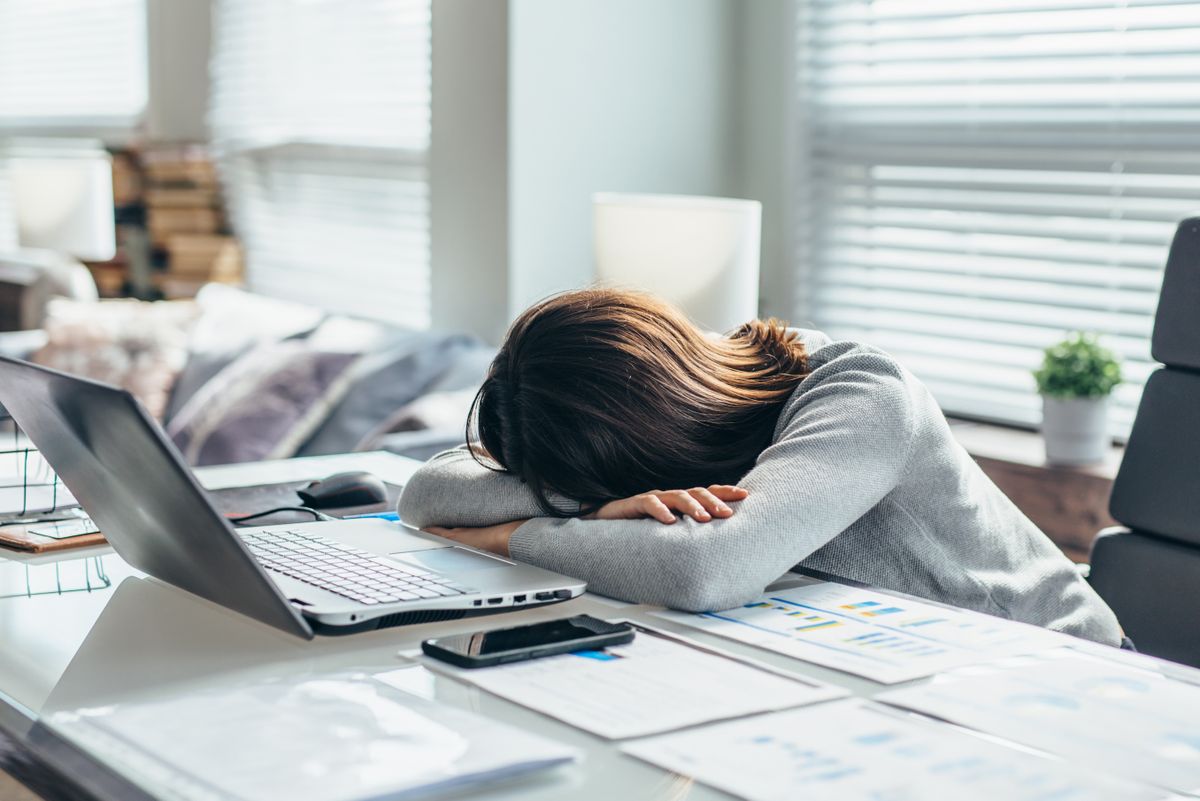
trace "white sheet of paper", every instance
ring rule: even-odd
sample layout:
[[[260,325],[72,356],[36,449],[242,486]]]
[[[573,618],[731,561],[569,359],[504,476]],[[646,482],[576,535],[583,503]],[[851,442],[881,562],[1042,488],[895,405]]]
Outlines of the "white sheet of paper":
[[[386,483],[403,486],[424,462],[383,451],[330,455],[202,467],[193,470],[204,489],[214,490],[322,479],[336,473],[352,471],[365,471],[375,475]]]
[[[905,715],[858,700],[848,700],[748,718],[636,741],[621,747],[626,753],[751,801],[926,801],[933,799],[969,799],[973,801],[1115,801],[1122,798],[1150,801],[1164,797],[1160,792],[1086,773],[1063,763],[993,742],[936,722]]]
[[[963,669],[921,686],[891,691],[877,697],[880,701],[922,712],[1061,756],[1090,770],[1116,773],[1180,792],[1200,792],[1200,687],[1116,661],[1093,658],[1066,648],[1056,652],[1004,661],[1000,664]]]
[[[756,601],[733,610],[695,614],[666,611],[653,613],[675,622],[887,684],[928,676],[953,667],[1061,646],[1068,638],[1058,633],[981,614],[914,601],[874,591],[827,582],[767,592]]]
[[[602,652],[581,652],[480,669],[460,669],[430,659],[422,663],[507,699],[610,740],[642,736],[706,722],[816,702],[846,695],[843,689],[783,674],[641,628],[629,645],[611,647]]]
[[[125,704],[53,714],[50,725],[117,768],[159,798],[176,800],[249,799],[268,801],[353,801],[357,799],[396,798],[528,772],[571,761],[578,756],[573,750],[528,733],[394,689],[365,675],[343,677],[305,678],[255,684],[229,690],[198,693],[161,701]]]
[[[60,483],[57,487],[37,486],[23,488],[19,486],[0,486],[0,515],[17,515],[23,513],[33,514],[58,509],[65,509],[78,506],[78,502],[66,487]],[[17,484],[21,479],[14,477],[0,478],[0,484]]]

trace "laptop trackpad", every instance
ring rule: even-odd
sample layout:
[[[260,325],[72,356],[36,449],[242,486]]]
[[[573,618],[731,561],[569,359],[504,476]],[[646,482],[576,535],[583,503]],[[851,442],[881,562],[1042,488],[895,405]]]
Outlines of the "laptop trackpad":
[[[394,553],[388,557],[401,562],[406,562],[431,571],[442,573],[467,572],[510,567],[514,564],[500,557],[490,556],[454,546],[423,551]]]

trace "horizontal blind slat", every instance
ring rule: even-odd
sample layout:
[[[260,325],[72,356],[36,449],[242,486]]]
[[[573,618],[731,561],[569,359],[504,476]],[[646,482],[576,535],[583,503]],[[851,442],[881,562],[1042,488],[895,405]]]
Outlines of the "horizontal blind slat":
[[[1200,211],[1200,94],[1193,89],[1200,78],[1200,7],[1168,0],[1109,3],[1080,0],[980,0],[967,6],[947,0],[801,0],[798,6],[797,102],[802,156],[795,197],[799,316],[839,337],[864,339],[889,350],[926,382],[947,411],[1032,425],[1041,415],[1031,373],[1045,347],[1074,329],[1096,330],[1125,361],[1126,382],[1113,394],[1113,433],[1126,435],[1145,379],[1155,367],[1148,348],[1163,264],[1177,220]]]
[[[107,0],[100,2],[41,0],[37,2],[0,2],[0,129],[46,127],[131,128],[143,114],[147,100],[147,57],[145,0]]]
[[[249,286],[256,291],[414,328],[430,326],[428,155],[430,115],[430,0],[375,0],[359,3],[350,15],[336,2],[295,3],[290,0],[219,0],[214,25],[215,48],[209,117],[234,227],[244,242]]]

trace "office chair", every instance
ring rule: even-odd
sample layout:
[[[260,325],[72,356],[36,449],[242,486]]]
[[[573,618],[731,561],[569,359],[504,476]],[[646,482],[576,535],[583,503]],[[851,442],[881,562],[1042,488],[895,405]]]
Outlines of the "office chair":
[[[1090,582],[1115,612],[1139,651],[1192,666],[1200,666],[1200,217],[1186,219],[1179,225],[1170,250],[1154,325],[1151,353],[1163,366],[1151,375],[1144,390],[1124,457],[1112,490],[1109,513],[1123,526],[1103,530],[1092,546]]]

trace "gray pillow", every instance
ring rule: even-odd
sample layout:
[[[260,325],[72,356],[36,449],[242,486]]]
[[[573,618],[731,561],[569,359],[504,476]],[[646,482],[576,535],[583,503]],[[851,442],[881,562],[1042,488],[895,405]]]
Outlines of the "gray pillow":
[[[262,296],[220,284],[210,284],[203,287],[195,300],[201,313],[189,334],[187,363],[176,381],[163,418],[171,422],[193,395],[215,376],[241,356],[259,344],[305,335],[316,328],[325,316],[323,311],[304,305]]]
[[[364,357],[357,367],[358,376],[353,386],[311,438],[296,454],[305,456],[354,451],[364,446],[364,440],[384,422],[415,399],[434,389],[441,389],[449,378],[456,387],[481,383],[491,351],[487,346],[468,336],[404,332],[396,331],[393,340],[386,346]]]
[[[309,341],[296,339],[259,344],[227,366],[196,392],[168,424],[168,433],[191,465],[219,464],[291,457],[349,391],[360,353],[316,349]]]

